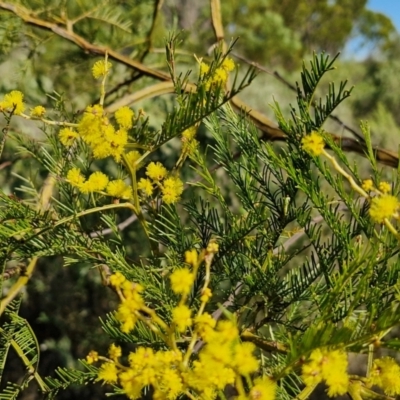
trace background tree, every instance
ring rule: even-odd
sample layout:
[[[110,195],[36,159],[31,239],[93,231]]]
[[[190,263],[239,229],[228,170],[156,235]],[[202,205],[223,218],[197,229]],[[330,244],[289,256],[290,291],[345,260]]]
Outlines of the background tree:
[[[277,0],[231,0],[221,2],[222,13],[226,37],[240,37],[235,51],[256,62],[295,68],[305,55],[310,55],[313,51],[334,54],[342,50],[349,41],[356,39],[362,44],[368,45],[370,51],[388,51],[396,42],[396,30],[389,17],[368,9],[367,0],[338,0],[334,1],[322,0],[285,0],[281,1]],[[203,0],[193,4],[189,1],[175,2],[166,0],[165,9],[169,21],[173,21],[173,15],[178,15],[177,26],[188,31],[189,44],[203,52],[206,46],[210,46],[215,42],[210,32],[209,12],[207,2]]]

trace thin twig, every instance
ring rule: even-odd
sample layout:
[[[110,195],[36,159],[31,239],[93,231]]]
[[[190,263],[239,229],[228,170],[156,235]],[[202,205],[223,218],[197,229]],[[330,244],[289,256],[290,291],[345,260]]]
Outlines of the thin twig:
[[[152,19],[152,23],[149,32],[147,36],[147,45],[146,49],[142,55],[141,58],[142,62],[152,49],[153,40],[153,36],[157,25],[161,8],[164,2],[164,0],[156,0],[154,6],[153,14]]]
[[[259,70],[273,76],[293,91],[297,92],[296,86],[291,83],[287,80],[277,71],[272,72],[263,66],[240,55],[236,53],[232,53],[232,56],[244,62],[249,65],[256,67]],[[344,129],[351,133],[359,140],[363,143],[365,142],[364,137],[353,128],[344,123],[339,117],[331,113],[328,118],[332,119],[340,125]],[[314,108],[317,105],[313,104]]]

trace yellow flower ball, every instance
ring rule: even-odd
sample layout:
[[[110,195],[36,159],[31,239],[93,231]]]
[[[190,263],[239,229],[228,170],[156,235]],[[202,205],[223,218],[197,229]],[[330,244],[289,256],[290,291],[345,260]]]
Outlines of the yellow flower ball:
[[[118,179],[108,183],[106,190],[109,195],[118,198],[124,198],[128,199],[132,197],[132,189],[130,186],[126,185],[124,181],[120,179]]]
[[[14,114],[14,115],[18,115],[22,114],[25,109],[25,105],[23,101],[24,96],[22,92],[15,90],[14,90],[4,96],[4,100],[0,102],[0,110],[2,110],[15,113]]]
[[[175,203],[179,200],[181,195],[183,192],[183,182],[177,177],[170,177],[166,179],[165,180],[161,188],[161,189],[163,196],[163,201],[167,204],[171,204]]]
[[[68,171],[67,175],[67,179],[70,183],[71,185],[79,188],[84,182],[85,180],[84,176],[81,173],[80,169],[75,167]]]
[[[151,179],[155,181],[159,181],[163,179],[167,174],[167,171],[165,167],[159,162],[153,163],[155,162],[152,162],[147,166],[146,171],[146,175]]]
[[[93,65],[92,70],[92,74],[95,79],[97,79],[106,75],[112,67],[112,64],[109,62],[106,63],[104,60],[99,60]]]
[[[171,287],[174,293],[186,295],[190,293],[195,277],[193,273],[187,268],[176,269],[170,276]]]
[[[391,190],[391,186],[388,182],[382,181],[384,182],[380,182],[378,187],[381,192],[385,194],[390,192]]]
[[[385,219],[389,219],[398,211],[399,205],[398,199],[394,196],[386,194],[381,196],[375,197],[371,200],[371,204],[369,212],[371,219],[375,222],[379,223],[383,223]]]
[[[61,143],[65,146],[68,147],[72,146],[72,145],[77,138],[79,137],[78,133],[73,130],[69,128],[65,128],[61,129],[58,135],[59,138]]]
[[[31,114],[30,112],[31,117],[35,118],[39,118],[44,117],[42,116],[46,113],[46,109],[43,106],[39,105],[40,106],[36,106],[32,109],[31,110]]]
[[[115,118],[118,124],[121,128],[128,129],[132,128],[133,124],[133,121],[134,113],[129,107],[125,106],[118,109],[115,113]]]
[[[149,179],[141,178],[138,183],[138,189],[142,191],[146,196],[151,196],[153,192],[153,185],[151,181]]]
[[[183,332],[185,331],[187,327],[191,326],[192,322],[191,315],[191,311],[188,306],[184,305],[180,305],[176,307],[175,307],[172,312],[172,319],[175,325],[176,325],[179,332]]]
[[[303,150],[313,156],[317,156],[321,154],[325,146],[325,143],[321,135],[316,132],[312,132],[312,133],[304,137],[303,138],[301,142],[302,142],[302,146]]]
[[[367,179],[363,181],[362,186],[361,186],[364,191],[369,192],[374,189],[374,185],[372,179]]]

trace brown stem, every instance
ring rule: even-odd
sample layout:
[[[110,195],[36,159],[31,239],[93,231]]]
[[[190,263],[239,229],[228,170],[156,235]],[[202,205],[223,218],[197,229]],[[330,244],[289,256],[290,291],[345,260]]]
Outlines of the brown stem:
[[[278,342],[274,341],[267,341],[252,333],[248,331],[244,331],[240,336],[243,341],[251,342],[253,343],[259,348],[265,351],[270,352],[275,352],[285,354],[287,353],[287,348],[282,344]]]

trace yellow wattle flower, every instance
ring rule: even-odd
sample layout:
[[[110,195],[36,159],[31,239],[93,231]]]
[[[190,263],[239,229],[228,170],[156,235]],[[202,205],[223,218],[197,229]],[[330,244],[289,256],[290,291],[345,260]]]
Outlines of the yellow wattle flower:
[[[24,96],[22,92],[15,90],[14,90],[9,93],[5,95],[3,101],[0,102],[0,110],[4,110],[8,112],[12,112],[13,110],[14,115],[18,115],[22,114],[25,109],[25,105],[23,101]]]
[[[321,154],[325,146],[325,144],[324,140],[321,135],[316,132],[312,132],[312,133],[304,137],[303,136],[302,142],[301,140],[303,150],[313,156],[317,156]]]

